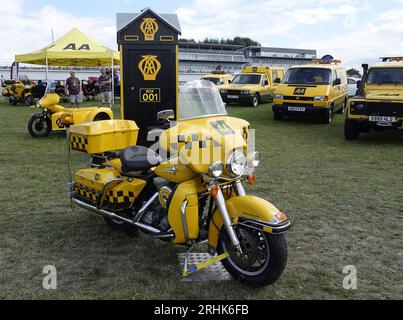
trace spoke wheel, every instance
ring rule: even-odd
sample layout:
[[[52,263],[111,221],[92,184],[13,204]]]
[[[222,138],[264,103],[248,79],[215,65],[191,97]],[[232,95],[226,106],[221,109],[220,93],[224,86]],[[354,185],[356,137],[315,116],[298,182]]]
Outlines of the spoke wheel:
[[[42,137],[46,136],[50,133],[51,129],[51,123],[49,118],[42,115],[42,114],[38,114],[32,116],[28,124],[28,130],[32,137]]]
[[[234,248],[224,226],[221,231],[216,253],[221,254],[225,252],[229,252],[229,257],[223,260],[222,263],[226,270],[236,279],[254,287],[261,287],[274,282],[281,276],[285,268],[287,260],[287,247],[284,235],[276,235],[268,234],[262,231],[238,225],[235,228],[242,250],[241,254]]]

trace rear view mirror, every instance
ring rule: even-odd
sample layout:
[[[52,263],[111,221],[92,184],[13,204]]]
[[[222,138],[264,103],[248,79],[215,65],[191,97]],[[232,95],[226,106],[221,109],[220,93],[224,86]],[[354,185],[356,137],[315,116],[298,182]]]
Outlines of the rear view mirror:
[[[341,79],[340,78],[336,78],[333,83],[333,85],[337,86],[335,85],[341,85]]]
[[[170,122],[168,121],[174,119],[175,115],[174,111],[169,109],[170,110],[165,110],[158,112],[157,116],[157,120],[159,123]]]
[[[369,66],[368,64],[362,64],[362,67],[364,71],[368,70]]]
[[[362,85],[362,81],[360,79],[359,82],[358,80],[356,84],[357,88],[358,90],[361,86]]]
[[[281,83],[281,79],[280,78],[276,78],[274,81],[274,83],[279,84]]]
[[[268,80],[265,80],[264,83],[265,86],[268,86],[269,84]]]

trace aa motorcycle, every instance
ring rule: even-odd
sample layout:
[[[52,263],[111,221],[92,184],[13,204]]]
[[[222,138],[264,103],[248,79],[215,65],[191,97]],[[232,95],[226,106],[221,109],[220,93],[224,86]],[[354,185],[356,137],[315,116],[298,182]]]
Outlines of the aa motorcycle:
[[[253,184],[255,170],[260,162],[259,152],[251,151],[248,145],[251,127],[247,121],[229,116],[217,88],[210,81],[192,81],[180,88],[179,111],[175,122],[173,110],[166,110],[158,113],[159,128],[153,128],[151,136],[158,136],[157,142],[149,147],[136,145],[139,129],[134,121],[124,120],[101,121],[71,126],[68,131],[69,147],[69,194],[73,206],[101,215],[112,229],[136,237],[139,231],[169,243],[186,246],[187,252],[181,275],[186,277],[208,265],[220,261],[232,277],[252,286],[259,287],[275,282],[285,270],[287,259],[287,246],[284,233],[291,227],[291,223],[285,214],[268,201],[246,193],[245,183]],[[193,248],[204,244],[212,259],[201,265],[190,265],[188,257]],[[91,159],[91,165],[87,168],[72,172],[73,151],[85,152]]]

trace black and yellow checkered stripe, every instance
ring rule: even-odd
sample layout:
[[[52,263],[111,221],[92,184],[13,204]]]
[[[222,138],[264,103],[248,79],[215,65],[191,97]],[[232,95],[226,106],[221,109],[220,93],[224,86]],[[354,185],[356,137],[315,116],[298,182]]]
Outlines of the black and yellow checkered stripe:
[[[87,150],[88,140],[86,136],[75,135],[71,135],[70,138],[70,143],[71,147],[73,150],[86,152]]]
[[[94,201],[96,201],[98,197],[98,192],[95,190],[82,185],[75,185],[74,190],[74,191],[76,194],[91,200]]]
[[[109,194],[106,199],[110,203],[116,206],[131,206],[135,199],[135,195],[132,191],[122,190],[117,191],[113,189],[109,191]]]
[[[177,141],[178,142],[171,143],[170,147],[171,147],[172,150],[176,150],[180,149],[185,148],[185,150],[190,150],[193,148],[198,148],[200,149],[207,148],[212,145],[216,148],[217,147],[221,147],[221,144],[213,139],[212,137],[208,137],[200,138],[198,134],[192,134],[190,135],[179,135]]]

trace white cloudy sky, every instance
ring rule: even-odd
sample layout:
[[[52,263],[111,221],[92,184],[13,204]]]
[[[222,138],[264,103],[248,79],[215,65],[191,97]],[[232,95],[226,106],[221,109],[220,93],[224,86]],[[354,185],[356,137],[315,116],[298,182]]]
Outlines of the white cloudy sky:
[[[207,37],[224,38],[238,35],[251,37],[266,46],[305,48],[318,50],[318,55],[329,54],[341,59],[349,67],[359,67],[362,62],[374,62],[382,55],[403,55],[403,0],[388,0],[384,1],[366,0],[187,0],[160,0],[156,2],[140,0],[94,0],[90,1],[74,0],[64,1],[36,0],[0,0],[0,64],[10,63],[15,53],[24,53],[47,45],[51,39],[51,28],[57,38],[76,26],[95,39],[112,48],[116,48],[115,12],[137,12],[147,6],[160,13],[178,13],[184,37],[201,40]]]

